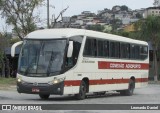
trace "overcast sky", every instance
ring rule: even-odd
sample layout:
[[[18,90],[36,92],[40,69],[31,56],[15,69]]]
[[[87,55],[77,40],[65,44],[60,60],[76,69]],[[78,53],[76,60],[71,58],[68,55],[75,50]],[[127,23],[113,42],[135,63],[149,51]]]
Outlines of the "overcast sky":
[[[153,1],[155,0],[48,0],[50,1],[50,5],[54,6],[55,8],[50,7],[50,17],[51,19],[51,15],[55,14],[57,16],[61,10],[69,6],[68,10],[65,12],[63,16],[70,16],[77,15],[84,11],[90,11],[94,13],[97,13],[98,10],[103,10],[105,8],[111,9],[113,6],[118,5],[125,5],[134,10],[134,9],[138,9],[145,8],[153,6]],[[41,18],[46,19],[47,12],[46,7],[42,7],[44,8],[39,8],[38,10],[41,17]],[[2,28],[6,26],[5,25],[4,20],[0,19],[0,31],[2,31]],[[8,31],[11,31],[11,27],[7,27]],[[45,21],[43,24],[46,23]]]
[[[145,8],[153,6],[153,1],[155,0],[50,0],[50,4],[55,6],[55,9],[51,9],[53,8],[49,9],[55,12],[54,13],[58,12],[64,8],[67,8],[65,7],[69,6],[69,8],[65,13],[64,15],[69,16],[70,16],[74,15],[79,14],[83,11],[90,11],[94,13],[97,13],[98,10],[103,10],[105,8],[111,9],[113,6],[118,5],[125,5],[132,9],[136,9]]]

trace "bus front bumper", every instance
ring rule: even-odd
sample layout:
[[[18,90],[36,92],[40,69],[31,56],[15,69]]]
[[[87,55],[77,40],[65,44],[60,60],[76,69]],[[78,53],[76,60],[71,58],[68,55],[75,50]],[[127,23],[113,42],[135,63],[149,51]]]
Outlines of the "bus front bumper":
[[[42,83],[44,84],[25,83],[17,83],[17,91],[20,93],[35,94],[52,94],[59,95],[63,95],[64,87],[64,81],[56,84],[49,85],[49,84]]]

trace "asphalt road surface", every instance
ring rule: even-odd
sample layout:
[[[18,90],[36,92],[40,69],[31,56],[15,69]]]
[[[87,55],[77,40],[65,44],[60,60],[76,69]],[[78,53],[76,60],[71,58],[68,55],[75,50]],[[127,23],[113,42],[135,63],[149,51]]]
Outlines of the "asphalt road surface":
[[[41,100],[38,95],[26,94],[19,94],[15,89],[11,90],[0,90],[0,104],[64,104],[65,107],[65,104],[95,104],[95,108],[96,106],[96,104],[143,104],[141,105],[148,104],[160,104],[160,85],[158,84],[149,84],[147,87],[138,89],[135,89],[134,94],[133,96],[122,96],[117,93],[113,92],[108,92],[104,95],[94,95],[90,94],[85,100],[77,100],[71,95],[68,96],[68,95],[61,96],[51,95],[49,99],[47,100]],[[126,112],[133,113],[137,113],[137,109],[135,110],[126,111],[128,110],[123,111],[111,110],[110,109],[109,113],[122,113]],[[57,113],[57,112],[64,113],[77,113],[73,110],[60,110],[56,111],[48,111],[46,112]],[[91,110],[87,111],[82,109],[82,111],[77,111],[79,112],[88,113],[92,112],[96,113],[103,112],[105,113],[107,111],[105,110]],[[160,113],[160,110],[146,110],[145,109],[145,113]],[[144,113],[144,111],[140,110],[138,110],[140,113]],[[45,111],[39,111],[38,112],[42,113]],[[21,110],[20,113],[23,113]],[[15,113],[17,112],[16,110]]]

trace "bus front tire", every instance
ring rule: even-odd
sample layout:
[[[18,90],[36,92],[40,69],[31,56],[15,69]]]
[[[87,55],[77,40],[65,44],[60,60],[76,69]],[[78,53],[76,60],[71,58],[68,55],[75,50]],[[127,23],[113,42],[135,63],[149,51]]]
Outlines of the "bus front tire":
[[[49,98],[50,95],[48,94],[39,94],[39,96],[40,98],[45,100]]]
[[[79,92],[79,93],[75,95],[76,99],[81,100],[85,99],[87,89],[86,84],[84,81],[81,81]]]

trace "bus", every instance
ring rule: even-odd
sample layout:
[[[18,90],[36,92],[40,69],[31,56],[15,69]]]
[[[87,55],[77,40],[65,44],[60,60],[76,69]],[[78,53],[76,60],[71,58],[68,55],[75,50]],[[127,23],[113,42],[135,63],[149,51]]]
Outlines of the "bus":
[[[99,93],[104,94],[108,91],[116,91],[123,95],[132,95],[135,88],[139,88],[147,86],[148,82],[149,59],[148,44],[147,42],[132,39],[120,36],[105,33],[82,29],[66,28],[60,28],[56,29],[48,29],[38,30],[30,33],[23,39],[25,40],[15,43],[11,48],[11,54],[14,58],[16,47],[21,45],[21,51],[19,55],[18,67],[17,72],[17,91],[20,93],[35,94],[39,94],[41,99],[48,99],[50,95],[68,95],[73,94],[76,98],[80,100],[85,99],[87,93]]]

